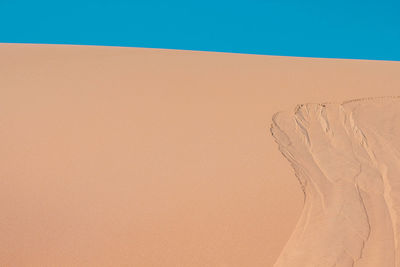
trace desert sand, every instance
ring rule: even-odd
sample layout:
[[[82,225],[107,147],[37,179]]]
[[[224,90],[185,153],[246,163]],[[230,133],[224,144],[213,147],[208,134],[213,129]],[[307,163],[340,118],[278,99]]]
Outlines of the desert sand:
[[[295,171],[305,195],[305,206],[297,226],[275,266],[279,267],[290,266],[312,266],[365,267],[382,266],[393,267],[400,266],[400,159],[400,99],[396,97],[357,100],[338,104],[327,103],[298,105],[293,111],[277,113],[274,117],[271,130],[283,155],[289,160]]]
[[[305,250],[307,246],[317,246],[315,255],[325,255],[326,250],[333,251],[325,261],[348,264],[354,261],[363,266],[377,262],[393,263],[397,252],[392,224],[393,209],[379,210],[379,206],[395,199],[387,193],[382,200],[382,189],[375,176],[386,169],[372,165],[393,160],[397,145],[390,140],[391,149],[389,155],[380,150],[378,143],[388,140],[390,125],[386,125],[396,114],[393,106],[354,106],[361,111],[353,115],[353,124],[364,132],[370,148],[376,155],[376,162],[369,159],[354,139],[355,159],[348,155],[349,143],[338,148],[328,146],[339,157],[342,147],[348,157],[324,166],[328,171],[343,163],[345,168],[355,165],[354,169],[343,177],[331,177],[344,183],[352,180],[359,166],[357,159],[367,166],[357,184],[367,210],[376,213],[366,218],[353,187],[346,186],[346,192],[327,188],[327,200],[320,201],[317,194],[306,194],[316,200],[304,202],[304,192],[289,163],[281,154],[270,132],[271,117],[280,110],[291,120],[293,113],[284,113],[299,103],[338,103],[350,99],[398,95],[400,86],[400,62],[301,58],[151,49],[81,46],[0,44],[0,266],[86,266],[140,266],[181,267],[208,266],[302,266],[292,261],[319,260]],[[323,229],[337,224],[344,233],[331,229],[324,232],[332,244],[321,243],[314,233],[307,233],[308,239],[297,232],[312,228],[312,223],[303,224],[303,205],[313,216],[322,210],[332,212],[312,221]],[[312,130],[309,143],[325,149],[326,142],[332,139]],[[347,130],[351,136],[357,133],[348,124],[345,128],[328,119],[331,130]],[[334,215],[341,203],[346,203],[342,213],[349,217],[347,224]],[[375,123],[386,123],[379,139],[375,140]],[[328,116],[342,114],[335,111],[340,105],[332,104],[327,111]],[[393,186],[391,176],[397,171],[387,168],[387,186]],[[299,132],[284,131],[294,138],[304,138]],[[302,139],[296,143],[296,149],[305,152]],[[327,181],[323,180],[315,189],[322,190]],[[317,157],[323,162],[326,154],[322,151]],[[348,242],[345,253],[339,242]],[[346,114],[352,105],[342,105]],[[323,206],[310,209],[307,203]],[[289,251],[302,245],[297,254]],[[336,223],[327,221],[333,217],[338,218]],[[389,113],[379,111],[389,108]],[[280,122],[286,125],[284,116]]]

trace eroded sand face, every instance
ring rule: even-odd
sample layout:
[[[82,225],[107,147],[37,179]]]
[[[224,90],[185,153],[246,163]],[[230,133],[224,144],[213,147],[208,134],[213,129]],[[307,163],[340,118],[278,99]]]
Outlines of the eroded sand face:
[[[346,102],[341,104],[308,104],[297,106],[293,111],[276,113],[271,130],[282,153],[292,164],[305,195],[305,206],[298,224],[275,266],[280,267],[305,266],[372,267],[378,266],[393,267],[400,266],[399,230],[400,226],[400,98],[378,98]]]

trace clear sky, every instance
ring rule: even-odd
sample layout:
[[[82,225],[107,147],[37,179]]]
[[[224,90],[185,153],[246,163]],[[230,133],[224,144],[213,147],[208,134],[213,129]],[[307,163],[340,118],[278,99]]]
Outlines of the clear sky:
[[[0,0],[0,43],[34,43],[102,45],[197,50],[257,54],[313,57],[400,60],[400,0],[329,0],[312,1],[308,0],[244,0],[240,1],[230,0],[209,0],[187,1],[173,0],[166,1],[156,0],[78,0],[36,0]]]

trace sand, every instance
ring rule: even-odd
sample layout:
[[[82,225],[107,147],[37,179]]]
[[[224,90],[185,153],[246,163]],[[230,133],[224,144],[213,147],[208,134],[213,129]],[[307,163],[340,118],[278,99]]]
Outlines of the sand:
[[[269,131],[271,118],[277,111],[288,110],[299,103],[341,102],[348,99],[397,95],[400,87],[400,62],[394,62],[280,57],[151,49],[78,46],[0,44],[0,266],[163,266],[273,266],[279,257],[278,265],[294,258],[283,256],[296,239],[292,235],[303,210],[304,194],[288,162],[281,154]],[[343,260],[367,261],[366,255],[374,255],[380,241],[393,239],[392,232],[372,226],[366,244],[362,258],[358,257],[359,247],[350,243],[351,255]],[[367,237],[367,228],[361,228],[358,243]],[[361,120],[353,118],[359,128]]]
[[[275,266],[312,266],[365,267],[382,266],[393,267],[400,266],[400,160],[400,99],[396,97],[358,100],[337,104],[311,104],[299,105],[293,111],[277,113],[274,117],[271,130],[283,155],[289,160],[295,171],[305,195],[305,206],[298,224]]]

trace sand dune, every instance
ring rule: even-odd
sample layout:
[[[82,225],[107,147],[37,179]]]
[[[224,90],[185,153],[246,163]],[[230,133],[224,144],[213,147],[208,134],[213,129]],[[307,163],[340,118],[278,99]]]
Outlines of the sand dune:
[[[365,99],[336,104],[309,104],[299,105],[292,111],[276,113],[271,130],[283,155],[287,158],[293,167],[304,192],[305,204],[301,217],[289,241],[275,265],[277,267],[302,266],[374,267],[378,266],[393,267],[400,266],[400,216],[400,98],[385,98]]]
[[[0,44],[0,266],[15,267],[98,267],[121,266],[148,267],[264,267],[273,266],[295,227],[303,208],[303,193],[286,159],[281,155],[269,131],[271,117],[276,111],[288,109],[298,103],[317,103],[364,97],[398,94],[400,86],[400,62],[280,57],[171,50],[85,46]],[[361,220],[356,230],[342,228],[348,235],[355,235],[356,242],[347,244],[351,259],[359,259],[360,245],[367,240],[359,262],[367,261],[366,254],[388,255],[377,250],[379,242],[394,241],[390,228],[376,228],[373,219],[391,215],[388,210],[376,210],[377,215],[368,219],[361,217],[363,207],[351,205],[342,211],[352,220]],[[383,201],[378,193],[363,201],[367,207],[376,201]],[[355,201],[354,188],[347,187],[347,201]],[[310,134],[310,144],[326,140]],[[344,192],[331,189],[331,198],[341,196]],[[357,115],[353,115],[355,125],[364,131]],[[334,242],[349,241],[341,233]],[[331,161],[335,164],[349,165],[349,161]],[[378,162],[386,160],[375,150]],[[364,132],[372,150],[373,140]],[[358,183],[360,190],[372,186]],[[338,199],[323,204],[335,206]],[[354,172],[358,171],[358,162],[354,159]],[[341,126],[329,121],[331,129]],[[394,170],[387,169],[389,180]],[[318,212],[318,200],[312,212]],[[370,231],[364,222],[372,224]],[[321,163],[325,154],[319,153]],[[329,171],[333,166],[323,166]],[[370,172],[378,172],[371,166]]]

